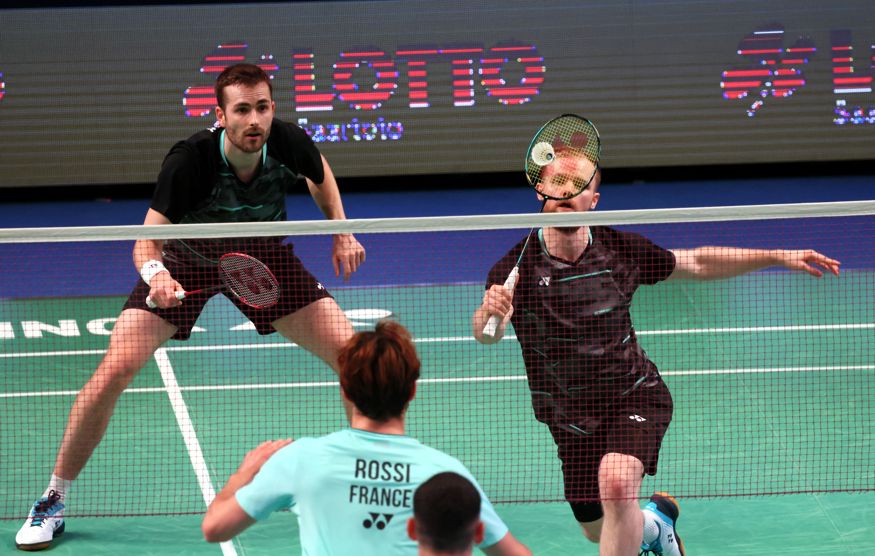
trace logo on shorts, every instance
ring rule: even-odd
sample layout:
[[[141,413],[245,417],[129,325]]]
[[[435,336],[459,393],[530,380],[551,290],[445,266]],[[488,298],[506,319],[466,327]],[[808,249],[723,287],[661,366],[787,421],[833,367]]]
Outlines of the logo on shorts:
[[[630,414],[629,419],[640,423],[641,422],[645,422],[647,419],[639,415],[635,414],[636,415],[631,415]]]
[[[539,285],[542,286],[548,287],[550,285],[551,277],[549,276],[541,276],[539,281]]]
[[[362,524],[364,528],[369,529],[374,527],[379,530],[384,530],[395,514],[382,514],[375,512],[369,512],[369,517],[364,520]]]

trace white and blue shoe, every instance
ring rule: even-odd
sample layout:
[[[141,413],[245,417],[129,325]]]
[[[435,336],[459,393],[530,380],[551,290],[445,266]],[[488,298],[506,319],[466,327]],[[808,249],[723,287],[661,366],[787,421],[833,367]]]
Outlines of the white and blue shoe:
[[[649,502],[642,511],[650,514],[659,530],[658,536],[651,543],[642,543],[640,556],[652,554],[659,556],[685,556],[684,546],[676,531],[677,521],[680,512],[677,500],[665,492],[657,492],[651,497]]]
[[[64,505],[61,501],[61,496],[53,490],[44,497],[35,502],[24,524],[16,536],[16,547],[21,550],[30,551],[36,551],[48,548],[56,537],[64,533],[65,525],[63,517]]]

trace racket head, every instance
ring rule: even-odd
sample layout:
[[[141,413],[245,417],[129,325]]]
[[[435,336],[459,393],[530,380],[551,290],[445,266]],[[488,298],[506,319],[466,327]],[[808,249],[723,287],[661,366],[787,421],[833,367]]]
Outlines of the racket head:
[[[587,188],[594,178],[598,169],[601,147],[600,138],[597,128],[588,119],[572,114],[564,114],[549,121],[540,128],[533,138],[526,153],[525,168],[527,178],[531,186],[544,198],[556,200],[567,199],[577,196]]]
[[[278,302],[280,294],[280,286],[275,276],[264,263],[252,256],[242,253],[233,252],[224,254],[219,260],[218,265],[219,276],[226,288],[243,303],[251,307],[260,309],[272,306]]]

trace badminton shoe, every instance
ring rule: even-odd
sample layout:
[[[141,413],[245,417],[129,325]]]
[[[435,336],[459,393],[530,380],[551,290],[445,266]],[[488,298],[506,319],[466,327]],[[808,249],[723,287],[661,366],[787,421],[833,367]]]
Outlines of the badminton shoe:
[[[31,509],[28,517],[16,536],[16,547],[21,550],[30,551],[42,550],[48,548],[56,537],[64,532],[65,526],[63,515],[64,505],[59,494],[52,489],[48,495],[36,501]]]
[[[649,502],[643,510],[655,523],[659,531],[658,536],[651,543],[642,543],[640,555],[675,556],[686,556],[683,544],[677,533],[677,521],[679,514],[679,505],[673,497],[664,492],[657,492],[651,497]]]

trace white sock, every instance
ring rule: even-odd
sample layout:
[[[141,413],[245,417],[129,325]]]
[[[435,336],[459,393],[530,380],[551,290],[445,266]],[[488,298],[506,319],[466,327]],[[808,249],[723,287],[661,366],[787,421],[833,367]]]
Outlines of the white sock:
[[[659,538],[660,529],[656,522],[657,518],[653,512],[649,511],[643,511],[644,521],[644,527],[642,543],[649,545],[655,542]]]
[[[73,481],[61,478],[53,474],[51,477],[49,485],[43,495],[44,497],[48,497],[50,491],[53,490],[59,495],[62,502],[65,498],[72,485]]]

